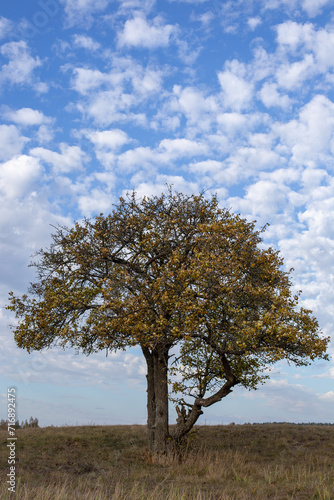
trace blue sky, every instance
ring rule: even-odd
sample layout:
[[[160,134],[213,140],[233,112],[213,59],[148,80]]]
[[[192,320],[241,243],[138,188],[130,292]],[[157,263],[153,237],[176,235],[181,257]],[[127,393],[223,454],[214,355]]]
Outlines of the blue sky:
[[[0,6],[0,254],[1,397],[5,419],[7,386],[15,385],[18,390],[18,418],[39,417],[40,425],[146,423],[145,363],[137,349],[111,354],[100,353],[89,357],[55,349],[29,355],[16,347],[7,324],[15,321],[5,309],[9,290],[23,294],[34,277],[33,269],[28,267],[33,252],[49,244],[53,224],[72,225],[75,220],[111,211],[119,196],[134,188],[139,196],[162,193],[167,182],[183,193],[197,193],[204,189],[219,196],[220,204],[257,223],[258,228],[269,222],[264,241],[281,251],[288,269],[292,267],[296,290],[303,289],[301,305],[312,309],[326,335],[333,335],[334,313],[334,231],[333,227],[334,197],[334,21],[332,0],[35,0],[13,0]],[[332,360],[297,369],[284,363],[274,366],[270,380],[255,393],[237,389],[228,397],[205,412],[200,423],[257,422],[265,421],[334,422],[334,365]]]

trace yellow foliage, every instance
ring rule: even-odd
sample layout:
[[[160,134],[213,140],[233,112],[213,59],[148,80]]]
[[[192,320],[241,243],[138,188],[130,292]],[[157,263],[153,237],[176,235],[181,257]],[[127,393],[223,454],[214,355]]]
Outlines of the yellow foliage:
[[[184,374],[188,381],[201,378],[201,388],[226,375],[222,362],[224,356],[236,376],[245,386],[254,387],[261,379],[261,368],[284,357],[298,364],[307,364],[309,359],[326,358],[328,339],[322,338],[317,321],[308,310],[298,309],[298,295],[292,295],[290,274],[284,270],[282,257],[275,250],[261,248],[261,230],[256,230],[254,224],[218,207],[217,197],[206,199],[204,195],[188,196],[170,192],[137,201],[134,193],[123,199],[112,213],[78,223],[71,229],[59,227],[54,235],[51,247],[40,252],[36,267],[39,279],[22,298],[10,294],[10,308],[20,321],[13,331],[17,345],[30,351],[48,347],[61,339],[62,345],[72,345],[88,353],[105,348],[116,349],[138,344],[151,350],[159,346],[171,347],[179,343],[184,352],[191,352],[191,356],[179,358],[190,368]]]

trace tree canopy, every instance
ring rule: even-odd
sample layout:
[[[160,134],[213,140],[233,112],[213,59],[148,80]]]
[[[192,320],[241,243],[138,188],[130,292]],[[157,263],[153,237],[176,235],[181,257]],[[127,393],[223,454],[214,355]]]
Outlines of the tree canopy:
[[[112,213],[75,223],[73,228],[57,227],[49,248],[40,250],[35,263],[38,279],[21,298],[11,293],[9,309],[15,312],[20,322],[14,328],[15,342],[29,352],[57,345],[75,347],[87,354],[104,349],[125,349],[129,346],[140,346],[147,362],[149,444],[152,451],[165,451],[168,435],[168,376],[178,375],[172,384],[173,398],[177,405],[178,419],[172,435],[177,439],[189,432],[204,408],[223,399],[237,383],[252,390],[268,376],[263,373],[267,367],[284,358],[298,365],[306,365],[317,358],[327,359],[326,349],[329,339],[322,337],[318,324],[311,311],[298,307],[298,295],[292,292],[291,272],[284,271],[283,259],[276,250],[264,247],[261,236],[265,228],[257,230],[255,224],[219,207],[217,198],[206,199],[204,195],[186,195],[169,190],[165,194],[138,199],[135,192],[120,200]]]

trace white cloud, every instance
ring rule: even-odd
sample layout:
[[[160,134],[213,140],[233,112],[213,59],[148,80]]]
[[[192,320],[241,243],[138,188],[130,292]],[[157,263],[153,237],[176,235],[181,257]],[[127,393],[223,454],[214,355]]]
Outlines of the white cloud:
[[[126,121],[131,120],[131,115],[129,112],[130,108],[136,104],[137,100],[134,94],[128,93],[123,93],[121,88],[118,89],[101,92],[92,97],[91,101],[86,109],[88,113],[94,120],[96,122],[103,126],[109,125],[118,121]]]
[[[332,401],[334,401],[334,391],[329,391],[329,392],[322,394],[319,395],[319,398],[323,400]]]
[[[13,24],[10,20],[4,17],[0,17],[0,39],[5,38],[10,31],[12,30]]]
[[[51,118],[47,117],[41,112],[37,110],[30,108],[22,108],[17,110],[7,110],[3,112],[3,115],[7,120],[23,126],[48,124],[52,122]]]
[[[70,172],[74,170],[81,170],[83,167],[83,163],[88,161],[89,159],[88,155],[78,146],[70,146],[64,143],[60,143],[60,148],[61,154],[41,147],[33,148],[30,152],[30,154],[39,158],[48,164],[52,165],[55,171],[55,172],[66,173]]]
[[[2,66],[0,73],[0,82],[9,82],[13,84],[30,84],[33,79],[33,71],[42,64],[39,58],[33,58],[29,52],[27,43],[23,40],[18,42],[10,42],[3,45],[0,49],[1,54],[9,59],[9,63]]]
[[[162,88],[163,80],[166,70],[149,66],[145,67],[138,63],[130,57],[118,58],[114,57],[112,68],[107,74],[100,71],[83,68],[76,68],[74,71],[74,77],[72,81],[73,88],[87,98],[81,101],[76,105],[80,112],[93,118],[96,123],[105,127],[116,122],[124,122],[134,121],[141,125],[146,125],[147,121],[144,113],[133,113],[130,109],[138,105],[142,106],[145,101],[160,93]]]
[[[279,85],[284,88],[290,90],[295,90],[301,86],[305,81],[313,76],[315,72],[315,62],[312,54],[307,54],[303,60],[292,63],[285,63],[278,69],[277,74],[277,80]]]
[[[224,162],[215,160],[206,160],[198,162],[194,162],[189,165],[190,172],[195,173],[199,183],[215,190],[213,192],[219,191],[221,197],[227,198],[228,191],[225,187],[217,189],[217,186],[228,186],[236,182],[239,174],[237,169]]]
[[[316,34],[313,47],[315,57],[318,65],[319,71],[325,72],[334,67],[334,63],[333,58],[331,55],[334,50],[334,31],[332,27],[330,31],[325,29],[319,30]]]
[[[224,167],[224,163],[220,161],[214,160],[203,160],[205,161],[195,162],[190,164],[189,167],[194,171],[195,171],[199,173],[208,173],[212,175],[213,177],[221,171]]]
[[[330,240],[334,240],[334,229],[332,226],[332,215],[334,207],[334,199],[326,199],[319,202],[314,202],[310,204],[309,208],[299,215],[299,220],[307,226],[313,237],[320,238],[327,238],[326,247]],[[333,251],[334,245],[332,242],[331,246]],[[324,239],[322,243],[325,243]]]
[[[139,147],[137,148],[128,150],[118,156],[118,164],[120,168],[127,172],[132,170],[136,167],[144,168],[148,167],[152,167],[158,163],[158,156],[155,151],[148,147]]]
[[[85,35],[81,35],[75,34],[73,37],[73,42],[74,46],[79,48],[83,48],[89,51],[95,52],[96,51],[100,48],[100,44],[92,39],[91,37]]]
[[[141,182],[140,184],[136,185],[134,189],[137,195],[138,200],[139,199],[145,196],[150,196],[159,195],[167,190],[166,184],[169,184],[173,186],[173,190],[187,194],[191,194],[195,193],[199,191],[199,187],[197,183],[191,182],[186,181],[182,176],[177,176],[160,174],[155,177],[155,182]],[[128,190],[123,190],[123,196],[125,195]]]
[[[142,17],[138,16],[133,19],[125,21],[124,29],[122,33],[120,33],[118,38],[120,46],[139,47],[151,49],[168,46],[172,35],[176,29],[173,25],[164,25],[161,17],[158,16],[153,19],[151,23]]]
[[[287,379],[277,380],[271,378],[261,389],[262,398],[268,398],[267,401],[258,401],[261,413],[267,411],[264,406],[268,405],[275,410],[278,420],[297,422],[303,422],[305,423],[314,421],[327,422],[332,421],[331,415],[333,410],[332,405],[324,404],[323,395],[316,392],[305,385],[299,384],[291,384]],[[251,393],[247,392],[244,397],[256,397],[254,392]]]
[[[112,0],[59,0],[64,6],[66,17],[66,22],[68,26],[73,26],[82,22],[86,23],[91,20],[90,15],[94,13],[97,13],[102,11],[110,4]]]
[[[21,153],[23,149],[25,143],[29,141],[28,138],[21,135],[15,125],[0,125],[0,133],[1,137],[0,148],[0,161],[7,160]]]
[[[110,210],[115,200],[113,198],[110,192],[106,192],[100,189],[94,188],[88,195],[79,196],[78,201],[78,205],[80,210],[82,214],[86,216],[90,215],[94,215],[105,212]]]
[[[305,58],[292,64],[296,65],[298,62],[300,66],[308,58],[311,64],[311,54],[314,59],[313,64],[315,73],[323,73],[334,67],[334,62],[331,56],[334,49],[334,29],[330,26],[316,30],[315,26],[310,23],[302,24],[292,21],[288,21],[277,26],[277,41],[279,45],[279,49],[289,52],[293,55],[300,54]],[[294,67],[299,68],[298,65]]]
[[[141,97],[146,96],[152,93],[160,91],[162,83],[163,72],[149,67],[144,67],[129,58],[121,58],[115,62],[115,67],[108,73],[104,73],[98,70],[94,70],[85,68],[75,68],[73,71],[72,85],[75,90],[83,95],[88,95],[91,91],[103,86],[119,94],[122,92],[123,86],[130,82],[133,87],[134,93]]]
[[[194,4],[207,2],[210,0],[169,0],[167,1],[172,2],[189,3]]]
[[[94,144],[95,153],[97,158],[100,162],[103,165],[107,168],[111,168],[116,162],[116,156],[115,152],[124,145],[130,142],[131,140],[125,132],[119,129],[115,129],[111,130],[97,131],[88,130],[84,132],[85,136]],[[101,173],[99,179],[99,180],[105,183],[105,179],[101,179]],[[107,181],[108,186],[110,180],[108,176]]]
[[[334,153],[334,103],[326,97],[321,95],[317,95],[308,103],[302,108],[299,114],[299,119],[292,120],[285,124],[276,124],[273,128],[275,132],[280,136],[281,143],[287,146],[291,152],[293,161],[297,164],[302,164],[310,166],[332,160],[327,156]]]
[[[312,23],[300,24],[294,21],[288,21],[277,26],[277,40],[278,44],[287,49],[287,48],[293,51],[295,51],[305,45],[309,49],[314,39],[315,32]]]
[[[261,24],[262,24],[262,21],[260,17],[252,17],[248,19],[247,23],[250,29],[253,31]]]
[[[248,128],[249,124],[251,120],[249,120],[251,117],[245,114],[234,112],[229,113],[220,113],[217,117],[217,121],[219,125],[221,130],[225,133],[229,135],[234,135],[238,133],[245,132]]]
[[[242,199],[239,199],[238,208],[242,208],[243,212],[251,212],[254,216],[258,214],[258,215],[267,217],[280,211],[280,207],[284,207],[286,205],[287,195],[286,189],[269,180],[261,180],[247,188],[246,196]],[[233,205],[236,206],[235,199]]]
[[[108,80],[108,76],[100,71],[98,70],[94,70],[83,68],[75,68],[73,72],[75,77],[72,80],[72,88],[78,92],[84,95],[88,93],[92,90],[94,90],[101,86],[102,84]]]
[[[38,158],[34,158],[24,155],[17,157],[2,164],[0,164],[0,193],[3,193],[9,199],[20,198],[27,192],[34,183],[34,182],[40,178],[42,171]]]
[[[154,6],[156,2],[156,0],[118,0],[120,4],[120,11],[135,10],[139,10],[142,12],[150,12]]]
[[[186,117],[190,124],[196,124],[197,128],[207,129],[211,126],[212,121],[216,119],[216,115],[219,108],[217,100],[215,96],[206,97],[203,93],[194,87],[186,87],[182,90],[181,86],[175,85],[173,89],[173,93],[176,97],[176,101],[170,103],[173,110],[182,112]]]
[[[182,138],[180,139],[163,139],[159,144],[157,148],[153,149],[146,147],[139,147],[134,149],[130,149],[118,156],[118,161],[119,167],[128,171],[132,171],[137,167],[145,170],[149,169],[151,175],[159,165],[167,165],[170,167],[173,162],[181,159],[184,160],[198,156],[202,156],[208,153],[208,145],[203,142]]]
[[[162,86],[162,72],[158,71],[148,68],[138,73],[133,76],[132,80],[132,84],[136,93],[140,96],[141,95],[145,97],[153,93],[157,93],[161,90]]]
[[[265,9],[278,9],[282,10],[282,8],[294,13],[302,15],[302,10],[311,18],[321,14],[323,8],[332,3],[332,0],[262,0],[263,5]]]
[[[322,13],[322,8],[328,4],[332,3],[332,0],[303,0],[302,3],[302,7],[307,13],[310,17],[314,17]]]
[[[281,95],[278,90],[278,85],[274,83],[265,82],[259,93],[259,96],[264,105],[268,108],[273,107],[280,107],[286,110],[291,107],[292,102],[288,95]]]
[[[45,125],[41,125],[38,130],[36,136],[39,143],[47,143],[51,141],[54,138],[54,134],[53,130],[49,127]]]
[[[116,352],[109,352],[107,358],[105,352],[95,353],[86,358],[81,356],[79,357],[72,351],[63,352],[61,349],[42,352],[34,352],[30,354],[20,351],[19,356],[19,363],[14,363],[10,374],[10,378],[21,383],[35,383],[43,380],[48,383],[60,385],[68,385],[69,379],[76,378],[76,386],[84,385],[87,386],[110,386],[123,377],[127,377],[134,380],[142,377],[142,381],[144,381],[145,368],[145,363],[144,359],[129,352],[124,353],[120,351]],[[105,376],[107,371],[109,372],[109,377]]]
[[[233,111],[240,111],[249,107],[253,96],[253,85],[244,78],[246,71],[245,67],[237,61],[235,60],[226,65],[227,69],[224,71],[218,73],[218,78],[222,89],[224,105]]]
[[[38,159],[24,156],[8,162],[3,186],[7,196],[11,196],[10,200],[3,198],[0,213],[0,233],[5,236],[0,239],[0,249],[1,253],[0,266],[1,283],[0,288],[0,306],[8,302],[8,293],[10,289],[20,293],[25,292],[28,283],[33,280],[34,273],[28,265],[31,259],[31,254],[50,243],[50,224],[55,225],[59,224],[70,226],[72,222],[69,217],[64,217],[54,212],[53,207],[45,200],[45,187],[42,176],[43,171],[39,164]],[[3,332],[8,332],[8,323],[14,321],[13,316],[2,327]],[[8,340],[8,334],[6,333],[1,340]],[[17,351],[12,359],[16,358]],[[15,182],[17,176],[19,183]],[[17,197],[22,195],[22,199]]]
[[[85,134],[93,143],[98,149],[102,148],[107,149],[115,149],[119,148],[130,141],[128,135],[123,131],[119,129],[112,129],[114,130],[94,131],[87,131]]]
[[[167,162],[180,158],[197,156],[205,154],[209,151],[207,145],[203,143],[182,138],[183,139],[164,139],[160,142],[158,150],[161,152],[161,157]]]

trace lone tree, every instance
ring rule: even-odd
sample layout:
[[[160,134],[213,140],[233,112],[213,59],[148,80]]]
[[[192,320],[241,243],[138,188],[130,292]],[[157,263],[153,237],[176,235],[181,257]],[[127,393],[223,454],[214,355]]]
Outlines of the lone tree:
[[[19,322],[14,328],[15,340],[18,346],[30,352],[55,345],[75,347],[87,354],[103,349],[117,350],[139,345],[147,363],[148,442],[150,451],[160,454],[166,452],[170,438],[178,441],[190,431],[205,408],[219,401],[230,393],[236,384],[254,390],[266,377],[264,370],[277,361],[285,359],[299,365],[306,365],[317,358],[328,359],[326,348],[330,338],[322,338],[317,321],[308,310],[297,308],[298,296],[292,294],[290,274],[282,269],[283,260],[273,248],[263,249],[261,234],[255,225],[219,207],[215,195],[209,200],[202,195],[174,194],[170,188],[165,194],[138,200],[134,192],[121,201],[111,214],[78,223],[71,229],[58,227],[49,248],[38,251],[39,260],[33,264],[37,269],[38,281],[30,286],[29,293],[17,298],[11,291],[9,309],[15,312]],[[168,382],[171,374],[178,375],[172,385],[178,418],[171,432],[168,425]]]

